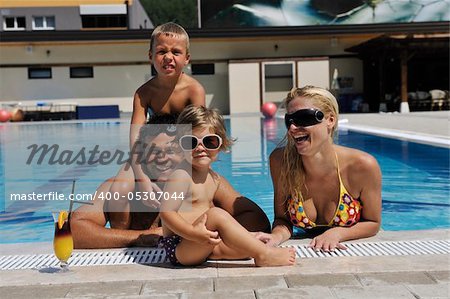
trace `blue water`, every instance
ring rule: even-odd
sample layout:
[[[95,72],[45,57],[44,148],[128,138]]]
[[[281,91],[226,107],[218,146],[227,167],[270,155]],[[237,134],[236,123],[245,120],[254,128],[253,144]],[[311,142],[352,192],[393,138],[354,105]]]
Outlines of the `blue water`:
[[[82,148],[90,149],[99,144],[99,150],[127,149],[129,127],[128,123],[107,122],[103,123],[66,124],[0,125],[0,206],[4,212],[0,212],[0,243],[51,241],[53,236],[53,224],[50,210],[67,209],[67,202],[30,201],[24,202],[12,202],[4,197],[11,192],[30,192],[43,193],[52,191],[70,194],[73,177],[77,179],[76,193],[93,193],[98,185],[105,179],[114,175],[119,169],[118,164],[100,165],[49,165],[45,162],[40,165],[25,165],[30,153],[28,146],[32,144],[58,144],[61,150],[66,149],[78,150]],[[450,227],[450,162],[448,149],[370,135],[340,131],[337,143],[366,151],[373,155],[380,165],[383,176],[382,195],[383,199],[382,226],[383,230],[417,230]],[[230,153],[221,154],[219,160],[213,164],[213,168],[227,178],[235,189],[261,206],[272,222],[273,218],[273,190],[268,165],[268,156],[281,140],[285,132],[285,127],[281,120],[264,121],[256,117],[235,117],[226,121],[229,134],[237,140]]]

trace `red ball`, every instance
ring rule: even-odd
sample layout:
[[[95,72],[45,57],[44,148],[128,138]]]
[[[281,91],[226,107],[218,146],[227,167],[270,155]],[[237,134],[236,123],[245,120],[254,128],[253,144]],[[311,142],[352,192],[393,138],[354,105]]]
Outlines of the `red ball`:
[[[261,108],[261,112],[262,112],[265,118],[271,118],[275,116],[277,109],[277,105],[272,102],[267,102],[263,104]]]
[[[11,116],[10,112],[1,109],[0,112],[0,122],[6,122],[10,120]]]

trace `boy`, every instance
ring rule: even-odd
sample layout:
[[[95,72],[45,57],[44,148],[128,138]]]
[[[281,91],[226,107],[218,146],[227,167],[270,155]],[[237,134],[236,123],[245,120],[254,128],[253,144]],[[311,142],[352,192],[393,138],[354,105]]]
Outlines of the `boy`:
[[[201,84],[196,80],[183,72],[183,68],[188,64],[190,59],[189,46],[189,37],[186,31],[177,24],[169,22],[156,27],[153,32],[150,40],[149,59],[158,74],[137,89],[134,98],[130,132],[131,164],[131,170],[128,162],[119,171],[115,178],[110,190],[113,194],[117,193],[124,195],[134,191],[136,186],[138,191],[147,192],[153,192],[153,187],[149,179],[145,174],[140,164],[136,162],[137,157],[133,154],[133,150],[137,135],[141,126],[145,124],[148,111],[152,114],[178,114],[188,105],[205,106],[205,92]],[[117,212],[111,216],[111,223],[121,227],[127,226],[126,213]],[[127,201],[117,201],[113,210],[118,211],[127,210]]]

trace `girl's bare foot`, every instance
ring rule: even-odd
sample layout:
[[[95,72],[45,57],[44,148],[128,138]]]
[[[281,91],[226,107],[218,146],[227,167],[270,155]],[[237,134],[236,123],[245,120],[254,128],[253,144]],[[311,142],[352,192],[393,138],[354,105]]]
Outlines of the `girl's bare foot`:
[[[265,253],[258,257],[255,257],[255,265],[263,267],[264,266],[287,266],[295,264],[296,254],[295,249],[291,248],[281,248],[271,247],[267,246]]]

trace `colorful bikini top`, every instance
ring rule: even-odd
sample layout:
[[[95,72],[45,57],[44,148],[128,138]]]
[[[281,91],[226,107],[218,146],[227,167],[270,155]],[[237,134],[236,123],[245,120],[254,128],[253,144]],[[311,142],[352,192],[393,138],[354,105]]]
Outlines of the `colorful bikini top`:
[[[340,196],[336,211],[334,216],[328,224],[324,225],[315,223],[308,218],[303,207],[303,202],[296,197],[289,196],[287,202],[288,211],[291,222],[294,226],[302,228],[309,229],[319,226],[326,226],[330,227],[335,226],[349,227],[357,223],[360,219],[362,211],[362,203],[360,199],[354,199],[349,193],[342,182],[339,169],[339,163],[337,162],[338,168],[338,174],[340,186]]]

